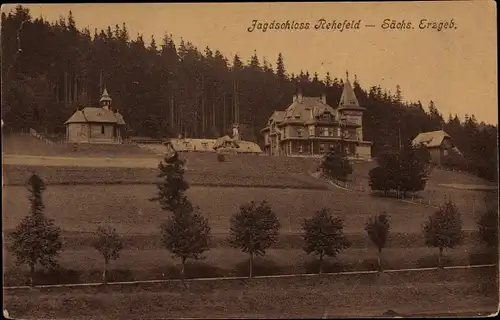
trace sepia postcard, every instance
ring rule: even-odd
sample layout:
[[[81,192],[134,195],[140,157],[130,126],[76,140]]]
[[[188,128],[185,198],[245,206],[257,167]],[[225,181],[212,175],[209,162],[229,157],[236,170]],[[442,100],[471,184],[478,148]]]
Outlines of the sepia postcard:
[[[317,318],[491,316],[499,313],[498,85],[496,3],[492,1],[353,2],[169,3],[4,4],[1,8],[1,61],[3,316],[9,319]]]

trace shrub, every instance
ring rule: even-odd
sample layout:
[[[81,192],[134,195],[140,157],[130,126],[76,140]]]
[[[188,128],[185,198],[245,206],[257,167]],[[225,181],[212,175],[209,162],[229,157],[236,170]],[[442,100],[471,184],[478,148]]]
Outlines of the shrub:
[[[309,219],[304,219],[302,226],[303,232],[303,237],[305,242],[304,251],[308,254],[316,254],[319,258],[319,273],[323,273],[323,260],[324,256],[334,257],[342,250],[349,247],[350,243],[344,235],[343,230],[343,223],[341,219],[333,216],[329,208],[323,208],[315,213],[313,217]]]
[[[444,248],[453,248],[462,243],[464,235],[462,231],[462,222],[457,207],[449,200],[432,215],[424,226],[425,244],[429,247],[434,247],[439,249],[438,266],[441,267],[442,254]]]
[[[98,227],[96,234],[96,238],[92,246],[103,256],[104,262],[102,276],[102,280],[104,284],[107,284],[107,272],[110,260],[115,260],[119,258],[120,251],[123,249],[123,242],[122,238],[118,235],[115,229],[110,227]]]
[[[276,215],[265,200],[258,205],[253,201],[249,204],[241,206],[239,212],[232,216],[230,223],[230,235],[228,240],[231,246],[239,249],[249,255],[249,278],[253,277],[253,265],[254,255],[263,256],[268,248],[272,245],[277,242],[279,233],[280,223]]]

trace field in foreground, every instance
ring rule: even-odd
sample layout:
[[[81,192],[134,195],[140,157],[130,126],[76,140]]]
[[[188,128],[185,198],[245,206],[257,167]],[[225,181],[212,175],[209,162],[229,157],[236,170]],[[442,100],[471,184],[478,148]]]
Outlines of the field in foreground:
[[[164,247],[138,250],[128,247],[122,251],[118,260],[111,262],[108,277],[109,281],[138,281],[180,278],[180,260],[174,258]],[[39,268],[35,277],[35,283],[40,285],[51,284],[65,284],[101,282],[103,259],[96,250],[90,247],[76,249],[65,248],[58,259],[61,270],[45,272]],[[248,256],[237,249],[226,247],[215,247],[205,253],[203,260],[198,261],[188,260],[185,275],[189,278],[209,278],[239,276],[248,276],[249,269]],[[307,255],[301,248],[271,248],[264,257],[256,257],[253,274],[259,276],[291,274],[317,274],[319,269],[317,257]],[[419,246],[410,248],[387,247],[383,251],[381,260],[385,270],[407,269],[437,267],[437,249]],[[358,247],[349,248],[334,258],[325,258],[324,272],[372,271],[377,270],[376,250],[371,246],[366,248]],[[465,245],[446,251],[442,262],[446,266],[455,266],[492,264],[498,261],[498,257],[485,250],[482,246]],[[20,286],[27,284],[28,269],[25,265],[15,266],[13,256],[8,252],[4,253],[4,286]]]
[[[404,202],[393,199],[384,199],[370,196],[364,193],[348,192],[339,189],[321,190],[256,188],[238,187],[215,187],[193,186],[187,191],[187,195],[194,204],[200,207],[202,211],[208,218],[214,233],[227,233],[229,229],[229,218],[238,211],[239,206],[252,200],[258,201],[267,200],[278,216],[282,225],[282,232],[300,232],[300,225],[305,217],[310,217],[315,211],[325,207],[331,208],[336,215],[344,219],[346,233],[364,233],[364,225],[369,216],[386,211],[391,217],[391,228],[392,232],[421,233],[422,225],[436,209]],[[47,216],[55,219],[57,225],[70,232],[92,232],[102,223],[112,224],[120,234],[156,234],[167,213],[161,211],[159,204],[148,200],[156,195],[156,185],[49,185],[44,193],[44,201]],[[3,194],[3,227],[5,231],[12,230],[29,211],[28,194],[25,186],[5,186]],[[469,212],[462,214],[463,226],[465,230],[477,230],[476,221],[479,213],[473,214]]]
[[[376,274],[253,279],[252,281],[240,280],[194,281],[189,283],[189,292],[181,290],[178,281],[159,284],[122,285],[24,290],[4,291],[4,306],[14,318],[32,319],[37,318],[60,318],[83,319],[127,318],[131,319],[196,317],[209,318],[217,317],[280,318],[305,317],[312,318],[350,316],[380,316],[390,308],[403,315],[461,312],[466,310],[493,313],[497,311],[498,299],[494,284],[498,281],[495,268],[459,270],[441,270]]]

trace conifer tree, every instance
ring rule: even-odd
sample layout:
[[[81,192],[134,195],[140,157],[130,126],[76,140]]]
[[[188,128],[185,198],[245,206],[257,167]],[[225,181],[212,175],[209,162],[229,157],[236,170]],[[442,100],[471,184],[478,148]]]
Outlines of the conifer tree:
[[[282,81],[286,80],[285,79],[286,74],[284,62],[282,53],[280,52],[278,55],[276,66],[276,74],[279,80],[280,79]]]
[[[278,55],[275,72],[270,72],[270,64],[259,63],[256,53],[248,63],[243,63],[238,55],[229,58],[234,65],[230,68],[226,59],[213,47],[214,59],[203,55],[187,38],[175,44],[170,34],[163,39],[159,56],[153,46],[146,46],[141,35],[131,41],[126,25],[94,31],[79,30],[78,17],[71,14],[56,21],[33,18],[28,9],[18,6],[13,11],[2,13],[2,88],[2,118],[14,132],[39,126],[51,133],[65,134],[64,123],[71,115],[82,100],[77,99],[82,92],[88,92],[88,106],[97,106],[105,84],[130,128],[129,135],[147,135],[151,130],[147,117],[161,120],[156,123],[161,128],[170,123],[168,133],[176,136],[180,133],[197,138],[211,134],[217,137],[228,129],[230,122],[235,120],[250,127],[248,131],[258,133],[266,124],[274,111],[287,108],[299,82],[304,95],[315,95],[325,87],[330,104],[340,99],[343,80],[333,74],[319,82],[309,76],[321,70],[304,70],[300,76],[287,77],[282,53]],[[378,85],[366,90],[355,79],[353,86],[359,101],[367,109],[363,116],[363,129],[366,139],[373,142],[372,154],[375,158],[388,149],[399,149],[397,125],[400,120],[401,141],[413,138],[422,132],[445,129],[468,162],[456,166],[489,180],[497,180],[498,128],[492,125],[479,125],[471,113],[465,122],[454,119],[451,125],[445,124],[436,104],[431,103],[427,112],[420,101],[404,103],[398,100],[403,99],[400,87],[392,95]],[[223,119],[214,123],[218,130],[206,130],[211,119]],[[240,55],[252,55],[252,52],[241,52]]]
[[[55,226],[53,220],[45,217],[44,212],[44,207],[42,199],[42,193],[45,189],[44,182],[34,172],[28,182],[29,190],[30,214],[25,217],[19,224],[11,235],[13,243],[10,248],[16,258],[16,265],[27,264],[30,269],[29,283],[32,287],[34,284],[35,266],[39,263],[46,269],[53,269],[58,266],[56,259],[62,247],[61,234],[61,229]]]
[[[162,162],[160,162],[158,167],[160,171],[157,177],[163,180],[157,184],[157,196],[150,199],[150,200],[159,202],[163,210],[173,212],[182,200],[183,202],[184,193],[190,186],[184,178],[184,176],[186,165],[186,161],[179,158],[178,152],[172,152],[167,154]]]

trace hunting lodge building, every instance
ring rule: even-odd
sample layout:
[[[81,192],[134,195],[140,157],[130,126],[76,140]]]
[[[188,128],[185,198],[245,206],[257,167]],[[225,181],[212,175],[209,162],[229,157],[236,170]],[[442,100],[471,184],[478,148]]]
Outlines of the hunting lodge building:
[[[372,142],[363,140],[362,114],[366,109],[360,106],[348,78],[344,86],[338,108],[336,110],[327,104],[325,95],[318,97],[304,97],[301,93],[294,95],[292,104],[284,111],[275,111],[269,119],[266,127],[260,131],[264,136],[264,153],[273,156],[281,155],[288,156],[321,156],[331,151],[341,151],[343,145],[349,157],[370,160],[371,156],[371,148]]]

